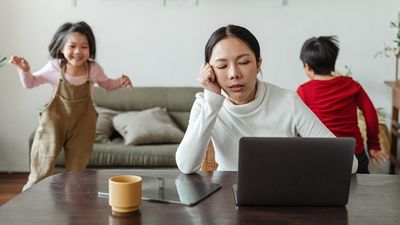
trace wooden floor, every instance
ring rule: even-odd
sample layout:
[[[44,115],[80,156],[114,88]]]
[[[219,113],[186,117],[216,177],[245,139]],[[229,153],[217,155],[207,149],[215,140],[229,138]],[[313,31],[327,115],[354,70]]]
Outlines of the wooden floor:
[[[23,186],[26,182],[29,174],[27,173],[0,173],[0,206],[6,202],[13,198],[21,192]]]

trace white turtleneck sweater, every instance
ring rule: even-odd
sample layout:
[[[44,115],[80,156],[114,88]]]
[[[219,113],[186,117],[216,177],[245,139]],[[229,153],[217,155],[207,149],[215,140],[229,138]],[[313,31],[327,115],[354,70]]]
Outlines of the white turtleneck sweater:
[[[176,160],[178,168],[184,173],[193,173],[199,171],[210,138],[212,139],[215,153],[215,159],[218,164],[218,170],[237,171],[238,167],[238,155],[239,139],[244,136],[261,137],[295,137],[299,135],[302,137],[335,137],[303,102],[295,93],[265,82],[258,81],[256,95],[254,100],[246,104],[240,105],[236,105],[229,101],[225,96],[206,90],[202,93],[197,93],[195,101],[191,110],[189,124],[184,137],[176,152]],[[356,173],[358,162],[354,156],[352,173]]]

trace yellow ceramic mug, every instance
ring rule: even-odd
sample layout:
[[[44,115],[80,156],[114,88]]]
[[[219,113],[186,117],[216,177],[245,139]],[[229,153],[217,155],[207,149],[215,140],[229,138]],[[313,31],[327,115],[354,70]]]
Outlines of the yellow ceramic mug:
[[[140,176],[126,175],[122,175],[120,176],[114,176],[109,179],[109,204],[112,208],[113,211],[120,213],[126,213],[136,211],[139,207],[141,203],[142,193],[142,179]]]

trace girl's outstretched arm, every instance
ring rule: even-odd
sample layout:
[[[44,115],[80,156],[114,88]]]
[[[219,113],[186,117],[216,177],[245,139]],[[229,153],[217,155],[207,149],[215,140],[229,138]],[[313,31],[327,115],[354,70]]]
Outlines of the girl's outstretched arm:
[[[42,84],[47,83],[51,83],[53,86],[57,84],[59,78],[55,77],[53,73],[57,72],[57,68],[53,65],[52,61],[48,62],[42,69],[34,73],[31,72],[30,66],[28,62],[22,57],[16,56],[12,56],[9,62],[17,67],[17,70],[20,76],[21,81],[23,86],[28,89],[33,88]]]
[[[124,75],[118,78],[113,79],[108,77],[104,72],[104,71],[100,65],[95,62],[91,66],[91,72],[93,76],[92,77],[97,84],[105,90],[110,91],[123,87],[132,88],[132,84],[128,76]]]

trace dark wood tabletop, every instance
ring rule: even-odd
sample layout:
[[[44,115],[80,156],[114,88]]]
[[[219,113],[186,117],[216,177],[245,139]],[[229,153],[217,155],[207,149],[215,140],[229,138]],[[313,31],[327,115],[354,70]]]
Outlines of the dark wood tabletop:
[[[56,225],[60,224],[77,225],[100,224],[118,225],[127,224],[184,224],[188,225],[193,224],[221,225],[226,224],[248,224],[255,225],[260,224],[295,225],[309,224],[316,225],[357,225],[400,225],[400,175],[353,175],[348,204],[344,207],[235,207],[232,186],[237,180],[237,172],[202,172],[192,175],[183,175],[178,170],[87,170],[82,172],[57,174],[49,177],[0,207],[0,224],[11,225],[37,224],[44,225]],[[184,176],[188,179],[207,182],[220,183],[222,188],[195,206],[189,206],[143,201],[139,211],[123,216],[112,214],[107,198],[98,198],[98,191],[108,190],[108,177],[125,174],[175,178]]]

